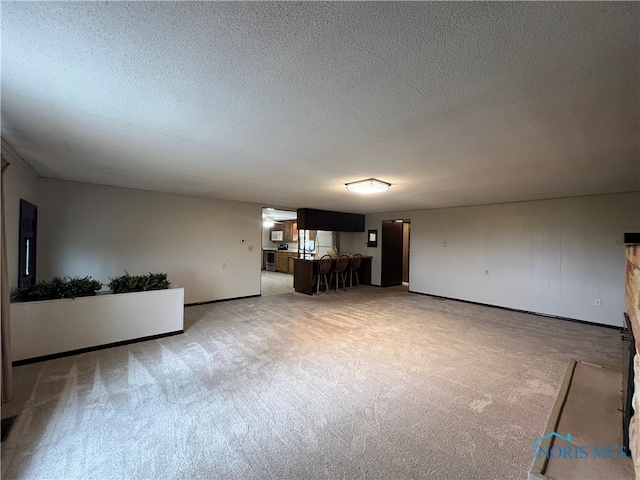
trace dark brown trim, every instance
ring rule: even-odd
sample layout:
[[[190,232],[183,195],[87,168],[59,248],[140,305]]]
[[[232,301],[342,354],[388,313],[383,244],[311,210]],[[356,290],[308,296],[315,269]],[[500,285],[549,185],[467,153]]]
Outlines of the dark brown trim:
[[[12,362],[12,366],[15,367],[70,356],[121,346],[172,336],[185,333],[184,330],[179,330],[171,332],[149,336],[107,344],[100,345],[64,352],[26,359],[16,361]]]
[[[257,295],[253,295],[237,297],[223,299],[198,302],[186,304],[183,306],[187,307],[203,305],[211,304],[216,303],[236,300],[252,298],[260,297],[263,295],[261,294],[255,294]]]
[[[628,245],[636,245],[640,244],[640,232],[626,232],[628,233],[624,233],[624,243]]]
[[[465,300],[451,297],[441,296],[408,290],[410,293],[427,296],[437,299],[444,300],[450,300],[477,305],[500,309],[514,312],[530,314],[550,318],[568,321],[590,325],[614,329],[620,331],[624,330],[624,327],[620,326],[609,325],[567,317],[558,316],[554,315],[512,308]]]
[[[11,417],[5,418],[1,420],[1,442],[4,442],[8,437],[10,431],[17,417],[18,416],[13,416]]]

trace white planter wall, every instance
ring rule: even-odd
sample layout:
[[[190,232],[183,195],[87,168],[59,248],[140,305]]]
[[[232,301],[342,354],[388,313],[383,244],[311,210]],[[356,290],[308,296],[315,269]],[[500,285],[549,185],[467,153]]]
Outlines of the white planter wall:
[[[118,294],[111,294],[65,299],[11,304],[11,317],[12,357],[13,361],[22,360],[157,335],[180,331],[184,329],[184,289],[176,287],[164,290]]]

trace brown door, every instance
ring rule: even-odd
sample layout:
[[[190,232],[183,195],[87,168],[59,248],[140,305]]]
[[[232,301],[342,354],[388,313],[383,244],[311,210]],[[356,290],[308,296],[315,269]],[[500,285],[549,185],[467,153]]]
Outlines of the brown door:
[[[381,277],[381,286],[384,287],[402,285],[403,277],[403,221],[386,221],[382,223],[382,234],[381,243],[382,254]]]
[[[403,224],[403,282],[409,283],[409,262],[410,240],[410,223],[405,221]]]

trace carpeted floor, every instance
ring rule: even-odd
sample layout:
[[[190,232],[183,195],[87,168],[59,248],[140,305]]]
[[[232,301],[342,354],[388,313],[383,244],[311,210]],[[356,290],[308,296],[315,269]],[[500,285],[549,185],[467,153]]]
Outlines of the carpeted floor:
[[[614,330],[410,294],[397,289],[366,288],[313,298],[294,293],[186,308],[186,334],[15,368],[16,400],[5,408],[7,415],[22,410],[2,450],[2,477],[31,479],[252,478],[361,478],[490,479],[525,478],[533,456],[531,443],[543,430],[570,357],[620,369],[620,334]]]

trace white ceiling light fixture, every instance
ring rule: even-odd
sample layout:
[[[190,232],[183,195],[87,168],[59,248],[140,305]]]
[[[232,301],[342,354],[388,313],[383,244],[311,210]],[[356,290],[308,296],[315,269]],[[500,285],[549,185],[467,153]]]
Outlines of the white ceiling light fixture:
[[[265,228],[269,228],[274,226],[275,225],[274,218],[271,216],[267,216],[263,214],[263,225]]]
[[[378,180],[374,178],[348,183],[345,184],[348,191],[356,192],[363,194],[370,194],[374,193],[385,192],[389,190],[391,185],[390,183]]]

